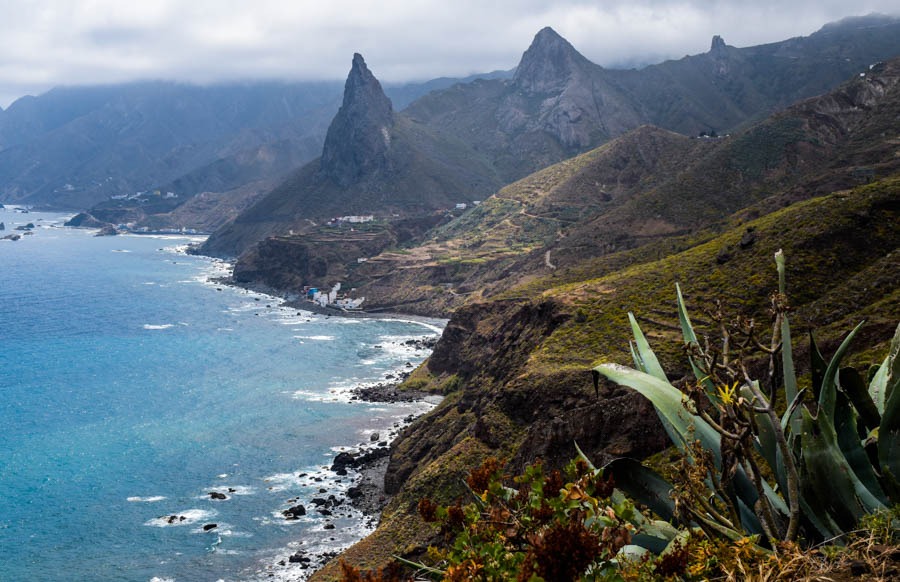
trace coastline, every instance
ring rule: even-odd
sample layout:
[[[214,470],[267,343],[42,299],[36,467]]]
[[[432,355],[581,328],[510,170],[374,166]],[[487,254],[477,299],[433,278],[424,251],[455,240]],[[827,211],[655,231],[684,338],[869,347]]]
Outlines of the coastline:
[[[389,462],[392,443],[409,424],[435,407],[443,397],[423,392],[397,390],[399,383],[380,383],[358,386],[349,390],[349,400],[374,404],[389,404],[406,403],[418,405],[418,412],[412,412],[383,430],[372,433],[368,442],[341,447],[329,466],[324,464],[310,479],[323,486],[310,505],[295,506],[281,512],[285,519],[293,519],[289,513],[296,510],[299,515],[320,514],[327,517],[322,531],[333,531],[334,525],[330,516],[349,518],[358,522],[353,532],[340,546],[330,545],[322,539],[299,539],[281,549],[275,557],[265,562],[254,573],[264,579],[285,582],[304,582],[334,558],[375,531],[381,519],[381,512],[390,500],[384,489],[384,481]],[[326,488],[328,483],[342,483],[344,477],[350,477],[348,487],[342,489]],[[349,507],[358,514],[343,513]]]
[[[278,555],[255,572],[266,579],[287,582],[303,582],[348,548],[374,532],[380,521],[382,511],[390,500],[383,487],[390,458],[391,446],[405,428],[415,420],[437,406],[443,397],[426,392],[399,390],[400,385],[414,368],[400,368],[385,377],[386,381],[355,386],[347,391],[350,401],[377,404],[406,403],[417,406],[417,410],[379,431],[371,434],[369,441],[341,447],[329,466],[322,466],[318,473],[341,477],[351,476],[349,487],[342,490],[319,490],[323,497],[327,495],[324,515],[329,515],[338,508],[349,507],[359,513],[355,534],[342,546],[321,549],[306,540],[299,540],[280,551]],[[431,331],[404,343],[430,354],[441,335],[446,319],[391,312],[346,311],[320,306],[296,296],[264,285],[239,285],[229,276],[209,276],[208,284],[223,285],[270,297],[273,301],[272,307],[295,309],[329,317],[338,317],[406,321],[419,323]],[[230,269],[232,265],[227,261],[211,257],[221,268]],[[318,508],[304,507],[304,511],[323,512]],[[325,523],[324,528],[335,527],[330,523]]]
[[[408,361],[405,368],[398,368],[386,375],[384,381],[357,385],[343,392],[349,401],[374,404],[391,404],[406,403],[415,407],[414,411],[371,434],[368,441],[341,446],[329,466],[323,465],[310,478],[310,486],[318,487],[319,496],[308,505],[290,505],[279,513],[289,520],[316,514],[325,518],[319,540],[300,539],[277,551],[276,557],[258,562],[254,574],[268,580],[288,582],[303,582],[348,548],[373,533],[380,521],[382,511],[390,499],[383,488],[392,444],[409,424],[435,407],[442,400],[441,396],[419,391],[402,391],[397,388],[414,369]],[[432,351],[448,320],[387,311],[347,311],[326,307],[304,300],[301,296],[258,284],[239,284],[229,275],[234,263],[215,257],[207,257],[216,264],[215,272],[206,277],[207,284],[226,286],[271,298],[270,308],[293,309],[327,317],[408,321],[418,323],[430,331],[403,343],[417,351]],[[338,520],[356,521],[352,534],[345,536],[345,543],[333,545],[337,538],[325,535],[334,529]],[[192,254],[190,244],[176,248],[177,253]],[[351,507],[358,515],[346,512]],[[295,508],[298,514],[290,515]]]

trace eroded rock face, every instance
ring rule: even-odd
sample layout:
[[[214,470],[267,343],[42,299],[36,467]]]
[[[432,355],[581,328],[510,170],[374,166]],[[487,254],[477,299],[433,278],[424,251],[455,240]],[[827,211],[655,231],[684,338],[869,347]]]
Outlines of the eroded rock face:
[[[394,122],[391,102],[384,93],[379,82],[367,67],[362,55],[356,53],[353,58],[352,67],[346,82],[342,106],[331,124],[327,133],[321,160],[321,171],[341,186],[349,186],[366,173],[383,166],[387,163],[387,152],[391,145],[391,130]]]
[[[532,43],[523,56],[516,70],[513,82],[516,87],[528,93],[552,93],[562,91],[574,77],[582,74],[585,69],[597,67],[582,55],[566,40],[548,26],[537,33]]]
[[[573,151],[581,150],[640,125],[641,119],[632,102],[607,77],[606,71],[583,56],[566,40],[547,26],[538,32],[528,50],[524,53],[512,82],[513,92],[507,95],[497,112],[497,118],[503,131],[514,134],[518,132],[544,132],[555,137],[562,146]]]
[[[514,473],[541,458],[547,467],[559,468],[575,457],[575,441],[593,459],[600,463],[617,456],[643,457],[665,447],[667,440],[651,404],[635,392],[617,388],[595,393],[589,370],[528,371],[527,358],[555,330],[569,320],[570,314],[555,301],[495,301],[468,305],[458,310],[448,324],[426,367],[433,376],[456,374],[458,389],[432,412],[412,423],[392,445],[390,463],[385,479],[385,490],[391,494],[399,492],[425,466],[432,473],[439,470],[441,477],[458,469],[452,460],[463,451],[478,450],[507,458]]]

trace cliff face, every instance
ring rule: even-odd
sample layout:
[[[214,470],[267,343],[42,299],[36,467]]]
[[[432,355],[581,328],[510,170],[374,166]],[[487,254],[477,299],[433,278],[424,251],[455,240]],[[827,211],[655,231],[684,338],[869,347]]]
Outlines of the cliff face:
[[[592,63],[577,51],[571,44],[548,27],[541,30],[521,59],[511,84],[511,90],[498,108],[497,115],[501,129],[510,134],[544,132],[552,136],[569,151],[579,151],[641,125],[643,119],[627,95],[622,94],[601,67]]]

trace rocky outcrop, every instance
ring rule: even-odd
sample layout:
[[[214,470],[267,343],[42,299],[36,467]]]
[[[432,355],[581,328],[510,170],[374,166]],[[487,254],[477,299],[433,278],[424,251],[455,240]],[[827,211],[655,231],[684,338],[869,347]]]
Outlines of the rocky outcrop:
[[[511,91],[498,108],[497,115],[501,128],[509,134],[543,132],[553,136],[566,150],[573,153],[602,142],[641,124],[642,119],[631,99],[625,95],[608,79],[604,70],[584,57],[567,41],[548,26],[538,32],[529,48],[523,55],[511,84]]]
[[[83,212],[76,215],[65,223],[65,226],[73,227],[94,228],[101,228],[111,225],[108,222],[99,220],[91,214],[86,212]]]
[[[532,94],[563,92],[570,83],[582,80],[598,67],[581,54],[565,39],[549,27],[545,27],[536,34],[531,45],[524,53],[513,77],[513,85],[519,90]]]
[[[321,171],[344,188],[354,183],[366,174],[384,168],[388,161],[387,153],[391,145],[391,129],[394,125],[391,101],[385,95],[379,82],[368,68],[362,56],[354,53],[351,70],[346,81],[342,105],[328,129],[320,161]]]

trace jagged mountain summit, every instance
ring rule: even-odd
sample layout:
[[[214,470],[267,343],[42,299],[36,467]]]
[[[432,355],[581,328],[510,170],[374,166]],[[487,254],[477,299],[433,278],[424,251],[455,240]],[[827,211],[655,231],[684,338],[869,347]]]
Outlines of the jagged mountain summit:
[[[347,187],[369,172],[385,166],[390,145],[390,131],[394,124],[392,103],[383,91],[379,82],[370,71],[361,55],[354,53],[351,70],[346,81],[342,105],[328,129],[320,161],[321,171],[342,187]]]
[[[550,27],[545,27],[536,34],[531,45],[524,53],[513,77],[512,84],[517,88],[529,94],[543,94],[561,92],[573,79],[578,80],[589,75],[597,66],[582,55],[565,39]]]
[[[203,246],[203,252],[218,255],[238,255],[268,236],[306,233],[328,219],[348,215],[370,215],[381,218],[425,217],[438,210],[484,198],[500,184],[493,169],[486,160],[461,140],[448,139],[407,117],[394,111],[379,82],[368,68],[362,56],[355,53],[347,80],[342,105],[329,127],[322,155],[296,172],[227,226],[215,232]]]
[[[753,47],[739,48],[728,45],[720,35],[713,38],[709,52],[638,69],[622,70],[603,68],[589,61],[551,28],[542,28],[522,57],[513,79],[481,81],[430,94],[411,104],[404,113],[437,131],[466,140],[492,159],[504,182],[509,183],[539,169],[582,152],[645,124],[689,135],[704,133],[725,134],[801,99],[824,93],[873,64],[900,55],[900,18],[876,15],[833,23],[810,35]]]

